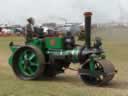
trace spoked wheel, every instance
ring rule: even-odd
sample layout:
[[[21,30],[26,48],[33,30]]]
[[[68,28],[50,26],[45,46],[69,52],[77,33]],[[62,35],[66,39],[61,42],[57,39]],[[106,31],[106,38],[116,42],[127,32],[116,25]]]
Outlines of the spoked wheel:
[[[45,67],[45,61],[44,56],[41,51],[37,48],[33,46],[26,46],[19,48],[14,54],[13,58],[13,62],[12,67],[17,77],[23,80],[32,80],[37,79],[41,77],[44,71]]]
[[[99,61],[95,61],[94,64],[94,72],[90,72],[89,64],[89,60],[86,64],[82,65],[82,66],[80,70],[80,76],[83,81],[88,84],[95,85],[101,85],[99,86],[104,85],[106,84],[112,80],[115,74],[115,69],[112,63],[107,60],[97,60]]]

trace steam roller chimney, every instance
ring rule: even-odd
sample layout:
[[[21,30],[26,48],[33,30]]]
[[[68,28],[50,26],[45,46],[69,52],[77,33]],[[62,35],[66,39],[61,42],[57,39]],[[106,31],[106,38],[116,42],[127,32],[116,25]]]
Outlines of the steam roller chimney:
[[[91,19],[92,13],[90,12],[86,12],[84,13],[85,21],[85,43],[87,48],[90,48],[91,46]]]

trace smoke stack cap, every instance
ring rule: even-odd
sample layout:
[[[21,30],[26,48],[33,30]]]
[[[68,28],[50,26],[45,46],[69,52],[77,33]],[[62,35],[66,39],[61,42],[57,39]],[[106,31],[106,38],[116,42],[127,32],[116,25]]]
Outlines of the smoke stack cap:
[[[84,15],[87,16],[92,16],[92,12],[85,12]]]

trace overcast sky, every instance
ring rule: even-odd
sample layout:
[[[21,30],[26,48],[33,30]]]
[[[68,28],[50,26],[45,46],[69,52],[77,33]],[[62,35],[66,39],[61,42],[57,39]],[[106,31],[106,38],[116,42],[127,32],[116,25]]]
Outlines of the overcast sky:
[[[47,21],[52,21],[57,20],[58,17],[61,21],[65,20],[62,18],[66,18],[68,21],[73,22],[82,22],[83,18],[83,12],[86,11],[92,11],[94,15],[93,16],[93,22],[103,23],[104,22],[118,21],[120,19],[118,18],[123,18],[127,19],[128,16],[127,11],[128,13],[128,0],[88,0],[0,0],[0,25],[1,23],[18,24],[24,24],[27,17],[34,17],[37,21],[37,23],[39,23]],[[124,17],[120,17],[122,16],[124,16]],[[121,9],[121,13],[120,12]],[[119,15],[121,14],[121,16]],[[126,14],[127,16],[125,16]]]

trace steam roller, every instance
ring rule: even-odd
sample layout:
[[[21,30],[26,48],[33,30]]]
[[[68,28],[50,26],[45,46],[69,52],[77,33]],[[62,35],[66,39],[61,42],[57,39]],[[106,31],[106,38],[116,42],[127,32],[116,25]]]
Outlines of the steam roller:
[[[86,12],[84,13],[85,21],[85,28],[86,32],[85,33],[85,45],[81,46],[75,43],[75,40],[73,34],[72,36],[70,32],[65,33],[67,34],[61,37],[55,34],[52,34],[44,35],[43,32],[40,32],[41,36],[33,37],[31,41],[28,42],[23,45],[15,45],[12,41],[9,46],[12,52],[12,54],[9,59],[9,63],[11,66],[14,73],[19,79],[24,80],[36,80],[40,78],[50,77],[51,78],[55,77],[57,74],[64,73],[66,69],[71,69],[70,66],[71,63],[80,64],[80,68],[77,70],[82,81],[87,84],[92,85],[104,85],[108,83],[112,80],[115,75],[116,71],[117,72],[114,66],[111,62],[107,60],[105,54],[104,56],[104,51],[102,47],[102,42],[100,38],[98,36],[95,40],[94,44],[91,44],[91,19],[92,13],[90,12]]]

